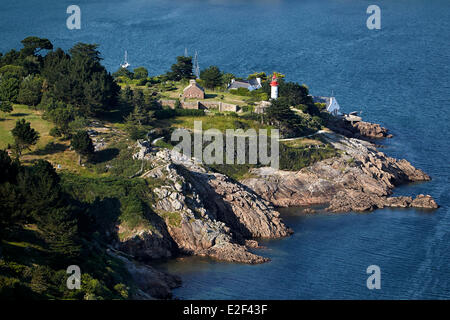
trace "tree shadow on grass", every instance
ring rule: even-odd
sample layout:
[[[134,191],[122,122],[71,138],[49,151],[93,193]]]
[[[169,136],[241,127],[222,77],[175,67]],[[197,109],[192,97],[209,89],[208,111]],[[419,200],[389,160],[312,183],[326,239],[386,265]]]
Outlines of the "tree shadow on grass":
[[[47,256],[46,248],[47,246],[44,240],[39,236],[38,232],[32,230],[28,230],[22,227],[15,226],[7,232],[4,240],[1,244],[3,252],[8,257],[26,265],[29,265],[34,262],[46,262]]]
[[[59,143],[50,142],[46,144],[45,147],[34,151],[28,154],[33,155],[38,155],[38,156],[54,154],[56,153],[63,152],[67,149],[67,146],[65,144]]]
[[[96,152],[93,161],[95,163],[103,163],[111,160],[115,158],[119,155],[120,151],[118,148],[108,148]]]
[[[205,94],[205,99],[210,99],[215,98],[219,95],[217,94]]]
[[[28,113],[11,113],[10,116],[15,117],[25,117],[31,115]]]

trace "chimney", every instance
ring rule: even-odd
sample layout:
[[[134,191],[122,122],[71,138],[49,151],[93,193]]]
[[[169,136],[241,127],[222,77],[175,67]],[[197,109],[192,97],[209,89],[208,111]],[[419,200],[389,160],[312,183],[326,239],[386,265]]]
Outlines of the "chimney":
[[[196,85],[196,80],[195,79],[191,79],[190,81],[190,85]]]

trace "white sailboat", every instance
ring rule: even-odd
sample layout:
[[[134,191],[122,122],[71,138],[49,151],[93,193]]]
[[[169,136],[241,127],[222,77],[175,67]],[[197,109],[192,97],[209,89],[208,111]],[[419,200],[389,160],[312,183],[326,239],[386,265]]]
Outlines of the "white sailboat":
[[[122,64],[121,65],[122,68],[127,68],[131,65],[128,63],[127,51],[125,51],[124,63]]]

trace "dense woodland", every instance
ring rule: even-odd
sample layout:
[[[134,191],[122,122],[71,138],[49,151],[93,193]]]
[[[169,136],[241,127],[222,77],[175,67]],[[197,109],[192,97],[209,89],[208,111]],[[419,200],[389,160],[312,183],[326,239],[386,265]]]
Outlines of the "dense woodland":
[[[104,208],[120,207],[121,211],[109,217],[108,223],[113,224],[123,218],[131,224],[148,215],[151,210],[151,200],[148,196],[149,182],[142,179],[125,179],[119,174],[110,178],[95,180],[67,173],[58,174],[52,164],[45,160],[23,163],[20,159],[40,140],[40,134],[24,119],[19,119],[11,131],[14,141],[6,150],[0,150],[0,298],[61,299],[128,299],[135,289],[129,275],[118,261],[106,253],[109,240],[102,231],[105,225]],[[43,119],[54,124],[50,134],[56,138],[70,141],[70,146],[78,155],[78,165],[89,164],[95,155],[94,145],[85,127],[94,119],[115,119],[131,141],[148,137],[148,132],[167,133],[168,128],[161,127],[160,122],[181,117],[205,117],[204,110],[165,109],[157,103],[159,92],[171,89],[172,83],[194,79],[192,57],[178,57],[166,74],[151,77],[145,67],[139,67],[132,71],[122,68],[112,75],[101,64],[101,56],[97,45],[78,43],[66,52],[59,48],[55,49],[49,40],[35,37],[28,37],[22,41],[23,48],[0,54],[0,111],[6,114],[12,112],[16,104],[26,105],[41,112]],[[247,128],[252,125],[277,127],[285,137],[299,136],[315,132],[325,124],[327,117],[319,105],[313,103],[306,86],[285,81],[280,74],[280,98],[272,103],[263,116],[251,112],[254,103],[270,96],[269,76],[261,72],[248,77],[263,77],[263,88],[254,91],[238,90],[232,94],[247,97],[246,112],[240,116],[216,114],[217,121],[227,121],[235,128]],[[334,155],[334,151],[300,150],[283,145],[281,164],[284,169],[296,170],[322,158]],[[224,72],[214,65],[201,71],[198,81],[201,85],[220,94],[235,76]],[[75,264],[83,268],[82,289],[73,291],[66,289],[66,267]],[[233,175],[236,168],[218,166],[214,169]]]

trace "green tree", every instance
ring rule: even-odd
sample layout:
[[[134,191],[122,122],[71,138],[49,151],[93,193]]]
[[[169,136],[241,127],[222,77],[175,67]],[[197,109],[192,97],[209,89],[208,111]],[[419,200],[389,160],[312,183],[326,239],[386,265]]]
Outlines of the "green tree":
[[[0,73],[1,77],[9,78],[12,77],[20,80],[21,79],[27,74],[25,69],[21,66],[13,65],[6,65],[0,68]]]
[[[48,213],[44,215],[39,219],[38,226],[50,248],[57,255],[55,260],[60,263],[63,263],[59,259],[69,260],[77,257],[80,253],[80,246],[78,243],[78,230],[77,221],[72,210],[68,207],[58,207],[47,210]]]
[[[13,102],[17,101],[17,99],[19,91],[20,84],[20,80],[14,77],[6,77],[4,74],[0,80],[0,101],[8,101]]]
[[[31,281],[30,286],[33,291],[38,293],[41,294],[45,293],[48,289],[50,280],[49,275],[51,269],[50,269],[46,266],[36,265],[38,266],[33,267],[31,274]]]
[[[7,101],[0,101],[0,111],[7,113],[9,113],[13,111],[13,108],[11,102]]]
[[[125,129],[129,135],[132,140],[136,140],[144,138],[148,131],[143,124],[143,123],[146,119],[146,115],[142,109],[142,108],[135,107],[132,113],[129,114],[125,119]],[[154,115],[152,111],[150,115]]]
[[[89,125],[89,121],[85,118],[81,116],[75,116],[74,120],[70,122],[69,123],[69,130],[70,132],[74,132],[82,130],[88,126]]]
[[[113,75],[114,78],[123,77],[130,79],[133,79],[135,74],[126,68],[120,67]]]
[[[320,116],[320,111],[314,103],[312,98],[309,94],[309,89],[305,85],[301,85],[297,83],[291,82],[287,82],[282,78],[278,78],[279,88],[279,96],[287,100],[287,103],[292,106],[296,107],[304,111],[312,116]],[[270,81],[265,81],[262,86],[262,91],[266,93],[270,97],[271,86],[270,88]],[[279,74],[276,75],[279,76]]]
[[[77,44],[72,47],[72,48],[68,50],[73,59],[88,60],[94,63],[94,64],[98,63],[102,60],[100,56],[100,52],[98,50],[98,45],[96,44],[77,43]]]
[[[7,226],[14,224],[17,219],[17,205],[18,193],[13,183],[15,182],[18,171],[18,164],[12,161],[7,152],[3,150],[0,150],[0,200],[0,239],[2,239],[3,232]]]
[[[133,93],[133,92],[130,87],[130,86],[127,85],[121,92],[121,94],[120,98],[122,103],[126,105],[132,105]]]
[[[13,49],[11,50],[1,57],[0,62],[0,67],[2,67],[8,65],[17,65],[21,63],[20,58],[22,57],[21,56],[20,52]]]
[[[22,50],[25,55],[35,55],[39,53],[40,51],[45,50],[50,50],[54,49],[52,44],[48,39],[36,37],[34,36],[30,36],[21,41],[24,47]]]
[[[49,119],[53,122],[60,133],[66,136],[70,133],[70,123],[75,120],[77,114],[75,108],[70,105],[66,105],[62,102],[58,102],[51,105],[47,110],[44,116]]]
[[[214,89],[214,88],[222,85],[222,74],[220,70],[217,66],[210,66],[210,67],[206,69],[201,71],[200,75],[200,79],[204,81],[205,87],[212,89]]]
[[[48,80],[49,94],[56,100],[72,105],[85,116],[94,116],[108,110],[115,105],[120,88],[109,73],[100,63],[101,59],[100,54],[95,44],[89,44],[79,43],[69,50],[70,56],[65,54],[61,49],[47,55],[44,60],[44,66],[41,74]]]
[[[79,156],[78,162],[80,166],[81,164],[82,156],[87,158],[88,159],[93,155],[95,150],[94,149],[93,143],[89,135],[86,131],[80,131],[73,135],[71,141],[71,146],[76,152]]]
[[[27,105],[34,106],[38,105],[40,101],[42,96],[42,92],[43,80],[39,77],[30,75],[22,81],[17,99],[18,102]]]
[[[148,70],[144,67],[139,67],[134,69],[134,79],[147,79],[148,75]]]
[[[167,73],[167,75],[170,80],[179,81],[183,79],[189,79],[193,78],[193,68],[192,57],[177,56],[177,63],[173,64],[171,67],[171,71]]]
[[[228,87],[229,83],[230,85],[233,78],[234,79],[237,77],[234,74],[230,73],[224,73],[222,76],[222,80],[224,85]]]
[[[41,216],[45,215],[48,209],[60,205],[61,191],[60,184],[59,186],[60,179],[52,165],[47,161],[43,160],[39,160],[32,166],[21,167],[16,179],[16,184],[22,198],[21,205],[22,219],[27,222],[39,221]]]
[[[25,121],[25,119],[20,119],[22,120],[17,120],[15,127],[11,131],[14,139],[14,143],[13,147],[16,153],[16,158],[20,158],[24,149],[30,149],[31,146],[36,144],[39,139],[39,133],[32,128],[31,129],[30,123]]]
[[[12,181],[16,178],[18,168],[17,167],[17,163],[14,163],[11,159],[6,151],[2,150],[0,150],[0,172],[2,173],[0,176],[0,183],[3,183],[7,181]]]
[[[290,104],[286,98],[278,98],[277,100],[273,100],[270,106],[266,110],[265,114],[267,118],[270,123],[277,126],[283,136],[293,136],[298,133],[297,129],[297,125],[300,121],[299,116],[290,108]]]
[[[133,90],[132,99],[132,103],[135,108],[139,108],[143,109],[145,105],[145,99],[144,94],[142,90],[136,89],[137,90]]]
[[[248,77],[248,80],[259,78],[261,78],[262,81],[265,81],[267,78],[267,76],[265,72],[256,72],[252,74],[251,73]]]

